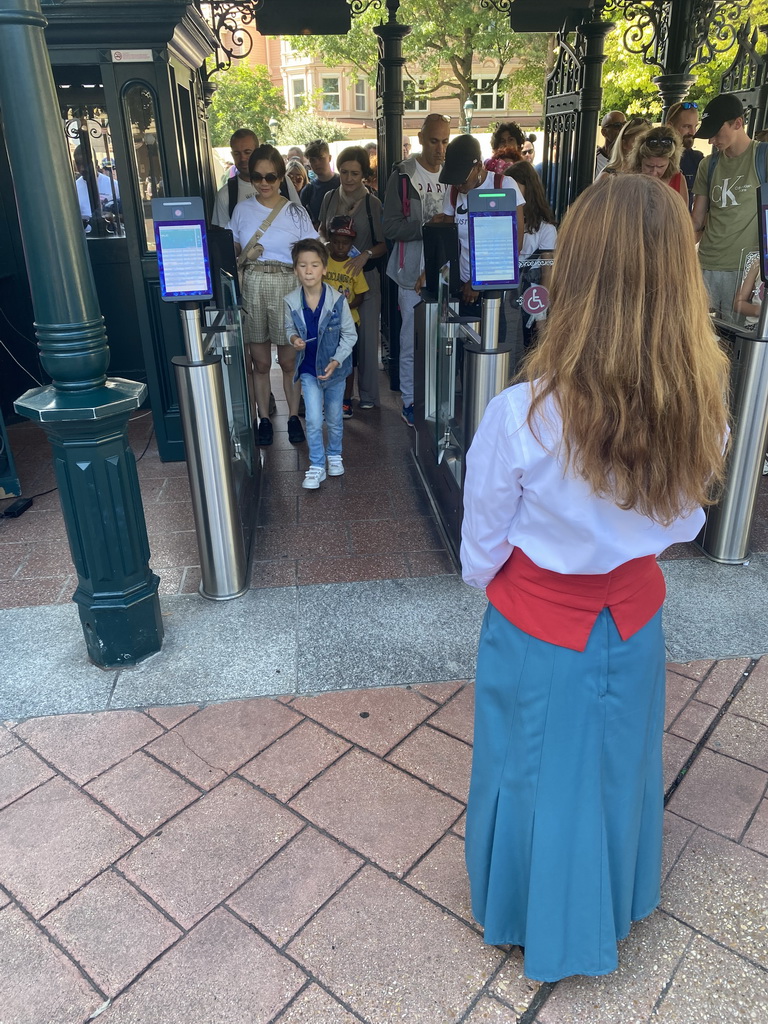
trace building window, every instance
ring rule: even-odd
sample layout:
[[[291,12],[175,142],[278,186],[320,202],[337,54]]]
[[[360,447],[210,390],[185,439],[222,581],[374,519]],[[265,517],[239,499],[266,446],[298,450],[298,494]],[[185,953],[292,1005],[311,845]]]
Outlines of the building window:
[[[325,111],[338,111],[340,108],[340,102],[339,77],[324,77],[322,80],[322,109]]]
[[[499,88],[500,83],[491,78],[474,78],[475,92],[473,98],[476,110],[504,110],[506,103],[505,95]]]
[[[304,77],[296,77],[291,79],[291,105],[294,110],[304,106],[306,98],[306,85]]]
[[[364,112],[368,109],[367,100],[366,80],[362,79],[357,79],[355,85],[355,110]]]
[[[417,85],[419,93],[426,89],[426,84],[424,80],[421,80],[417,83],[411,80],[405,80],[403,84],[404,90],[404,111],[419,112],[427,110],[428,102],[426,96],[417,96]]]

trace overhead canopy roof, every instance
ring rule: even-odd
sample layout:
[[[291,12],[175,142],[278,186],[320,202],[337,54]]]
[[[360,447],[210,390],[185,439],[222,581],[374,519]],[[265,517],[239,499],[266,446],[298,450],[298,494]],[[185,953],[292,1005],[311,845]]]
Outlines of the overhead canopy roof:
[[[322,34],[345,35],[351,28],[351,15],[350,8],[346,0],[265,0],[263,7],[256,13],[256,22],[259,32],[265,35],[315,35]]]
[[[515,32],[555,32],[562,28],[566,21],[569,29],[573,29],[581,22],[586,11],[593,6],[594,0],[513,0],[510,10],[510,25]]]

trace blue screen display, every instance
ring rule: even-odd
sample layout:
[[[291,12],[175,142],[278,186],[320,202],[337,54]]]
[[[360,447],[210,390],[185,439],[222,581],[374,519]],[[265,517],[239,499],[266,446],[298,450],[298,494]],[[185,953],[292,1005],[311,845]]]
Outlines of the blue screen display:
[[[163,299],[212,298],[212,284],[204,221],[172,222],[155,222],[155,234],[162,295]]]

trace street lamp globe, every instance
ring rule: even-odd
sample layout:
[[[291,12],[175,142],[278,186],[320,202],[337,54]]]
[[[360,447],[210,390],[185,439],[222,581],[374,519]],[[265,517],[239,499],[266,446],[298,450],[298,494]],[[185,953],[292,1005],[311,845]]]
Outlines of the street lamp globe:
[[[271,117],[268,122],[268,125],[270,133],[270,143],[274,145],[275,143],[275,136],[279,123],[274,117]]]
[[[471,98],[468,98],[463,105],[465,122],[464,129],[465,133],[471,134],[472,120],[475,109],[475,105]]]

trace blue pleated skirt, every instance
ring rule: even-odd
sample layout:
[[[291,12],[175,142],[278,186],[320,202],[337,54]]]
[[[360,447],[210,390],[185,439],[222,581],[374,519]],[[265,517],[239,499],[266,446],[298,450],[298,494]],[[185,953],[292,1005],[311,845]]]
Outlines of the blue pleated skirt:
[[[665,682],[665,652],[660,611],[634,637],[622,642],[607,608],[600,613],[583,653],[530,638],[489,605],[482,625],[477,666],[473,762],[466,825],[466,858],[474,918],[483,925],[486,944],[516,944],[525,947],[525,975],[544,982],[574,975],[603,975],[618,967],[617,941],[628,934],[631,923],[652,913],[660,898],[663,797],[662,750]]]

